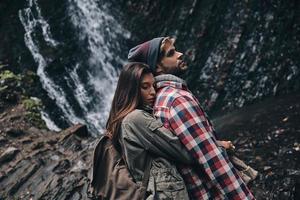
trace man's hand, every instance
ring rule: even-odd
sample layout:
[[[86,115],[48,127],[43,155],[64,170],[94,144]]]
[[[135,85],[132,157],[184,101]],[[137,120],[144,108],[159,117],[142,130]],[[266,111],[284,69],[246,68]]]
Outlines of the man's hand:
[[[225,147],[223,148],[230,150],[228,149],[233,149],[234,151],[235,147],[231,141],[217,141],[220,146]]]

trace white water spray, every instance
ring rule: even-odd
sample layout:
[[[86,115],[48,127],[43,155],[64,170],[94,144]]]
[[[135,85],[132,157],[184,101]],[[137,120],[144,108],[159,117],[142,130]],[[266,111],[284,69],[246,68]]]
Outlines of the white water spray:
[[[31,53],[35,61],[38,65],[37,74],[40,78],[43,87],[47,92],[51,99],[55,100],[56,104],[60,107],[64,114],[70,122],[74,123],[83,122],[81,118],[80,120],[74,113],[71,106],[66,99],[66,96],[63,90],[52,81],[45,70],[47,63],[40,51],[37,38],[35,38],[35,32],[38,28],[42,28],[42,34],[45,40],[50,47],[55,47],[59,44],[52,38],[50,31],[49,26],[42,16],[36,0],[28,0],[28,7],[24,9],[19,11],[19,17],[22,24],[25,30],[24,40],[26,45]],[[50,129],[57,130],[55,123],[45,115],[42,115],[44,119],[47,118],[46,122]],[[37,10],[37,16],[33,15],[33,10]]]

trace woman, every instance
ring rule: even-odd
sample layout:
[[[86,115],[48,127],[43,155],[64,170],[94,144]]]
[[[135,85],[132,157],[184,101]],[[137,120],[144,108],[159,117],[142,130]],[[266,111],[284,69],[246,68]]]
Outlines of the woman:
[[[141,63],[130,63],[125,66],[120,75],[112,104],[112,106],[106,126],[107,132],[115,147],[122,152],[128,168],[135,181],[141,185],[144,175],[144,171],[151,165],[150,173],[147,190],[148,194],[147,199],[189,199],[188,194],[183,180],[176,168],[175,163],[188,164],[192,164],[191,158],[177,137],[172,134],[169,130],[163,127],[163,124],[152,116],[152,109],[155,99],[154,78],[149,67]]]

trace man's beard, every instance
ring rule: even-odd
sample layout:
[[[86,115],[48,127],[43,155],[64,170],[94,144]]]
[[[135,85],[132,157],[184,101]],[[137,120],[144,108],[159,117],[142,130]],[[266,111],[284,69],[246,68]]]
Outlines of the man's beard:
[[[187,67],[183,68],[179,66],[179,64],[175,67],[170,67],[162,66],[162,68],[165,74],[170,74],[180,77],[184,75],[187,71],[188,68]]]

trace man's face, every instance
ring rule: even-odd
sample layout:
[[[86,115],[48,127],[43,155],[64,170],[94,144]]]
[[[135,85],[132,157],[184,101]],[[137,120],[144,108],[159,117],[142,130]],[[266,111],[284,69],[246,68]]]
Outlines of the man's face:
[[[161,73],[166,74],[180,75],[184,73],[187,69],[188,68],[186,63],[183,60],[183,54],[180,52],[176,51],[174,44],[174,40],[172,39],[167,39],[162,42],[162,48],[164,53],[162,58],[160,62],[159,61],[157,69],[161,72]]]

